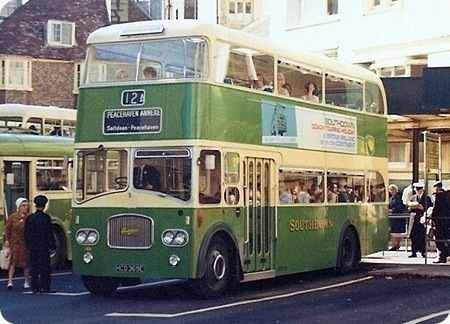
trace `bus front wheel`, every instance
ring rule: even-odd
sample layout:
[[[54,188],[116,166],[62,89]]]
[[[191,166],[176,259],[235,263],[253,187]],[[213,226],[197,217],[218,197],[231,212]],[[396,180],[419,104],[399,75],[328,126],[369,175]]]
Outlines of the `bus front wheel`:
[[[67,265],[67,246],[65,237],[63,231],[60,227],[54,226],[53,229],[55,241],[55,246],[56,246],[55,250],[50,250],[50,257],[51,267],[53,270],[60,269],[64,269]]]
[[[338,274],[347,274],[356,271],[359,265],[360,257],[360,253],[358,241],[357,237],[354,231],[350,228],[346,228],[341,241],[337,266],[337,270]]]
[[[193,281],[193,286],[197,294],[206,298],[213,298],[221,296],[227,291],[227,289],[233,285],[232,278],[232,264],[230,256],[230,252],[223,240],[219,238],[214,238],[208,246],[205,262],[205,269],[203,277]]]
[[[118,278],[108,277],[81,276],[82,281],[87,290],[92,294],[95,295],[107,296],[115,292],[120,284],[120,280]]]

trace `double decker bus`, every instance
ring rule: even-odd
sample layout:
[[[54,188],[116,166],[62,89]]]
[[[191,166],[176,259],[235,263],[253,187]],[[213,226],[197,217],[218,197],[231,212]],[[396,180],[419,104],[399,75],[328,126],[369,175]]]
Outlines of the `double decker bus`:
[[[43,194],[50,200],[45,211],[51,216],[56,243],[56,248],[51,255],[51,263],[53,268],[61,268],[67,265],[67,261],[71,259],[69,238],[72,194],[71,165],[68,161],[73,157],[73,149],[76,114],[75,110],[61,108],[14,104],[1,104],[0,109],[0,163],[3,179],[0,183],[0,232],[3,236],[5,224],[9,216],[16,211],[15,201],[20,197],[26,198],[31,202],[36,195]],[[53,136],[49,134],[54,130]],[[3,237],[0,242],[3,243]]]
[[[73,271],[81,277],[86,288],[93,294],[111,294],[121,285],[136,283],[148,278],[176,278],[190,280],[195,292],[204,297],[219,297],[242,282],[328,268],[347,273],[357,269],[361,256],[386,248],[389,239],[386,190],[387,172],[387,126],[385,93],[380,79],[367,70],[344,64],[224,27],[191,21],[154,21],[120,24],[99,29],[89,36],[83,84],[80,88],[74,163],[76,184],[74,188],[72,237]],[[305,84],[315,83],[317,93],[306,96]]]

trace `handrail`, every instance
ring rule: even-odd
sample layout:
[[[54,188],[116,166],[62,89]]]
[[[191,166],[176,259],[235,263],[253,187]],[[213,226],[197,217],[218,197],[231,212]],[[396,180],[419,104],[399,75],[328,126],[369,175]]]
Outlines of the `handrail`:
[[[410,232],[411,217],[411,213],[405,213],[391,213],[387,216],[391,219],[405,219],[406,224],[405,225],[405,232],[399,233],[394,233],[390,232],[390,233],[393,237],[397,237],[404,238],[405,240],[405,250],[407,253],[408,249],[408,240]]]

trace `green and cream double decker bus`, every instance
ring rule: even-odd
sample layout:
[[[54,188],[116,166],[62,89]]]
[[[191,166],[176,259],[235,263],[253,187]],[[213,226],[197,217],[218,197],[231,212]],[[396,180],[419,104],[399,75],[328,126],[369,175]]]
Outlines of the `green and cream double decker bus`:
[[[206,297],[218,297],[241,282],[328,268],[347,273],[358,267],[361,256],[384,249],[388,243],[386,101],[381,80],[369,71],[310,54],[227,28],[190,21],[154,21],[114,25],[97,30],[89,36],[84,83],[80,88],[75,147],[75,177],[72,236],[73,271],[80,275],[87,289],[93,294],[110,294],[122,284],[135,283],[147,278],[176,278],[190,280],[196,292]]]

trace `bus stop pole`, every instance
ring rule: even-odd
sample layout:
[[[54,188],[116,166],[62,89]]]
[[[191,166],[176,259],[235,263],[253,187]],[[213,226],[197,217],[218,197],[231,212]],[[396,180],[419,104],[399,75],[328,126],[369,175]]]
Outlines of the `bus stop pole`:
[[[419,178],[419,145],[421,138],[421,129],[414,128],[413,131],[413,148],[412,152],[413,156],[412,162],[412,183],[418,182]]]

